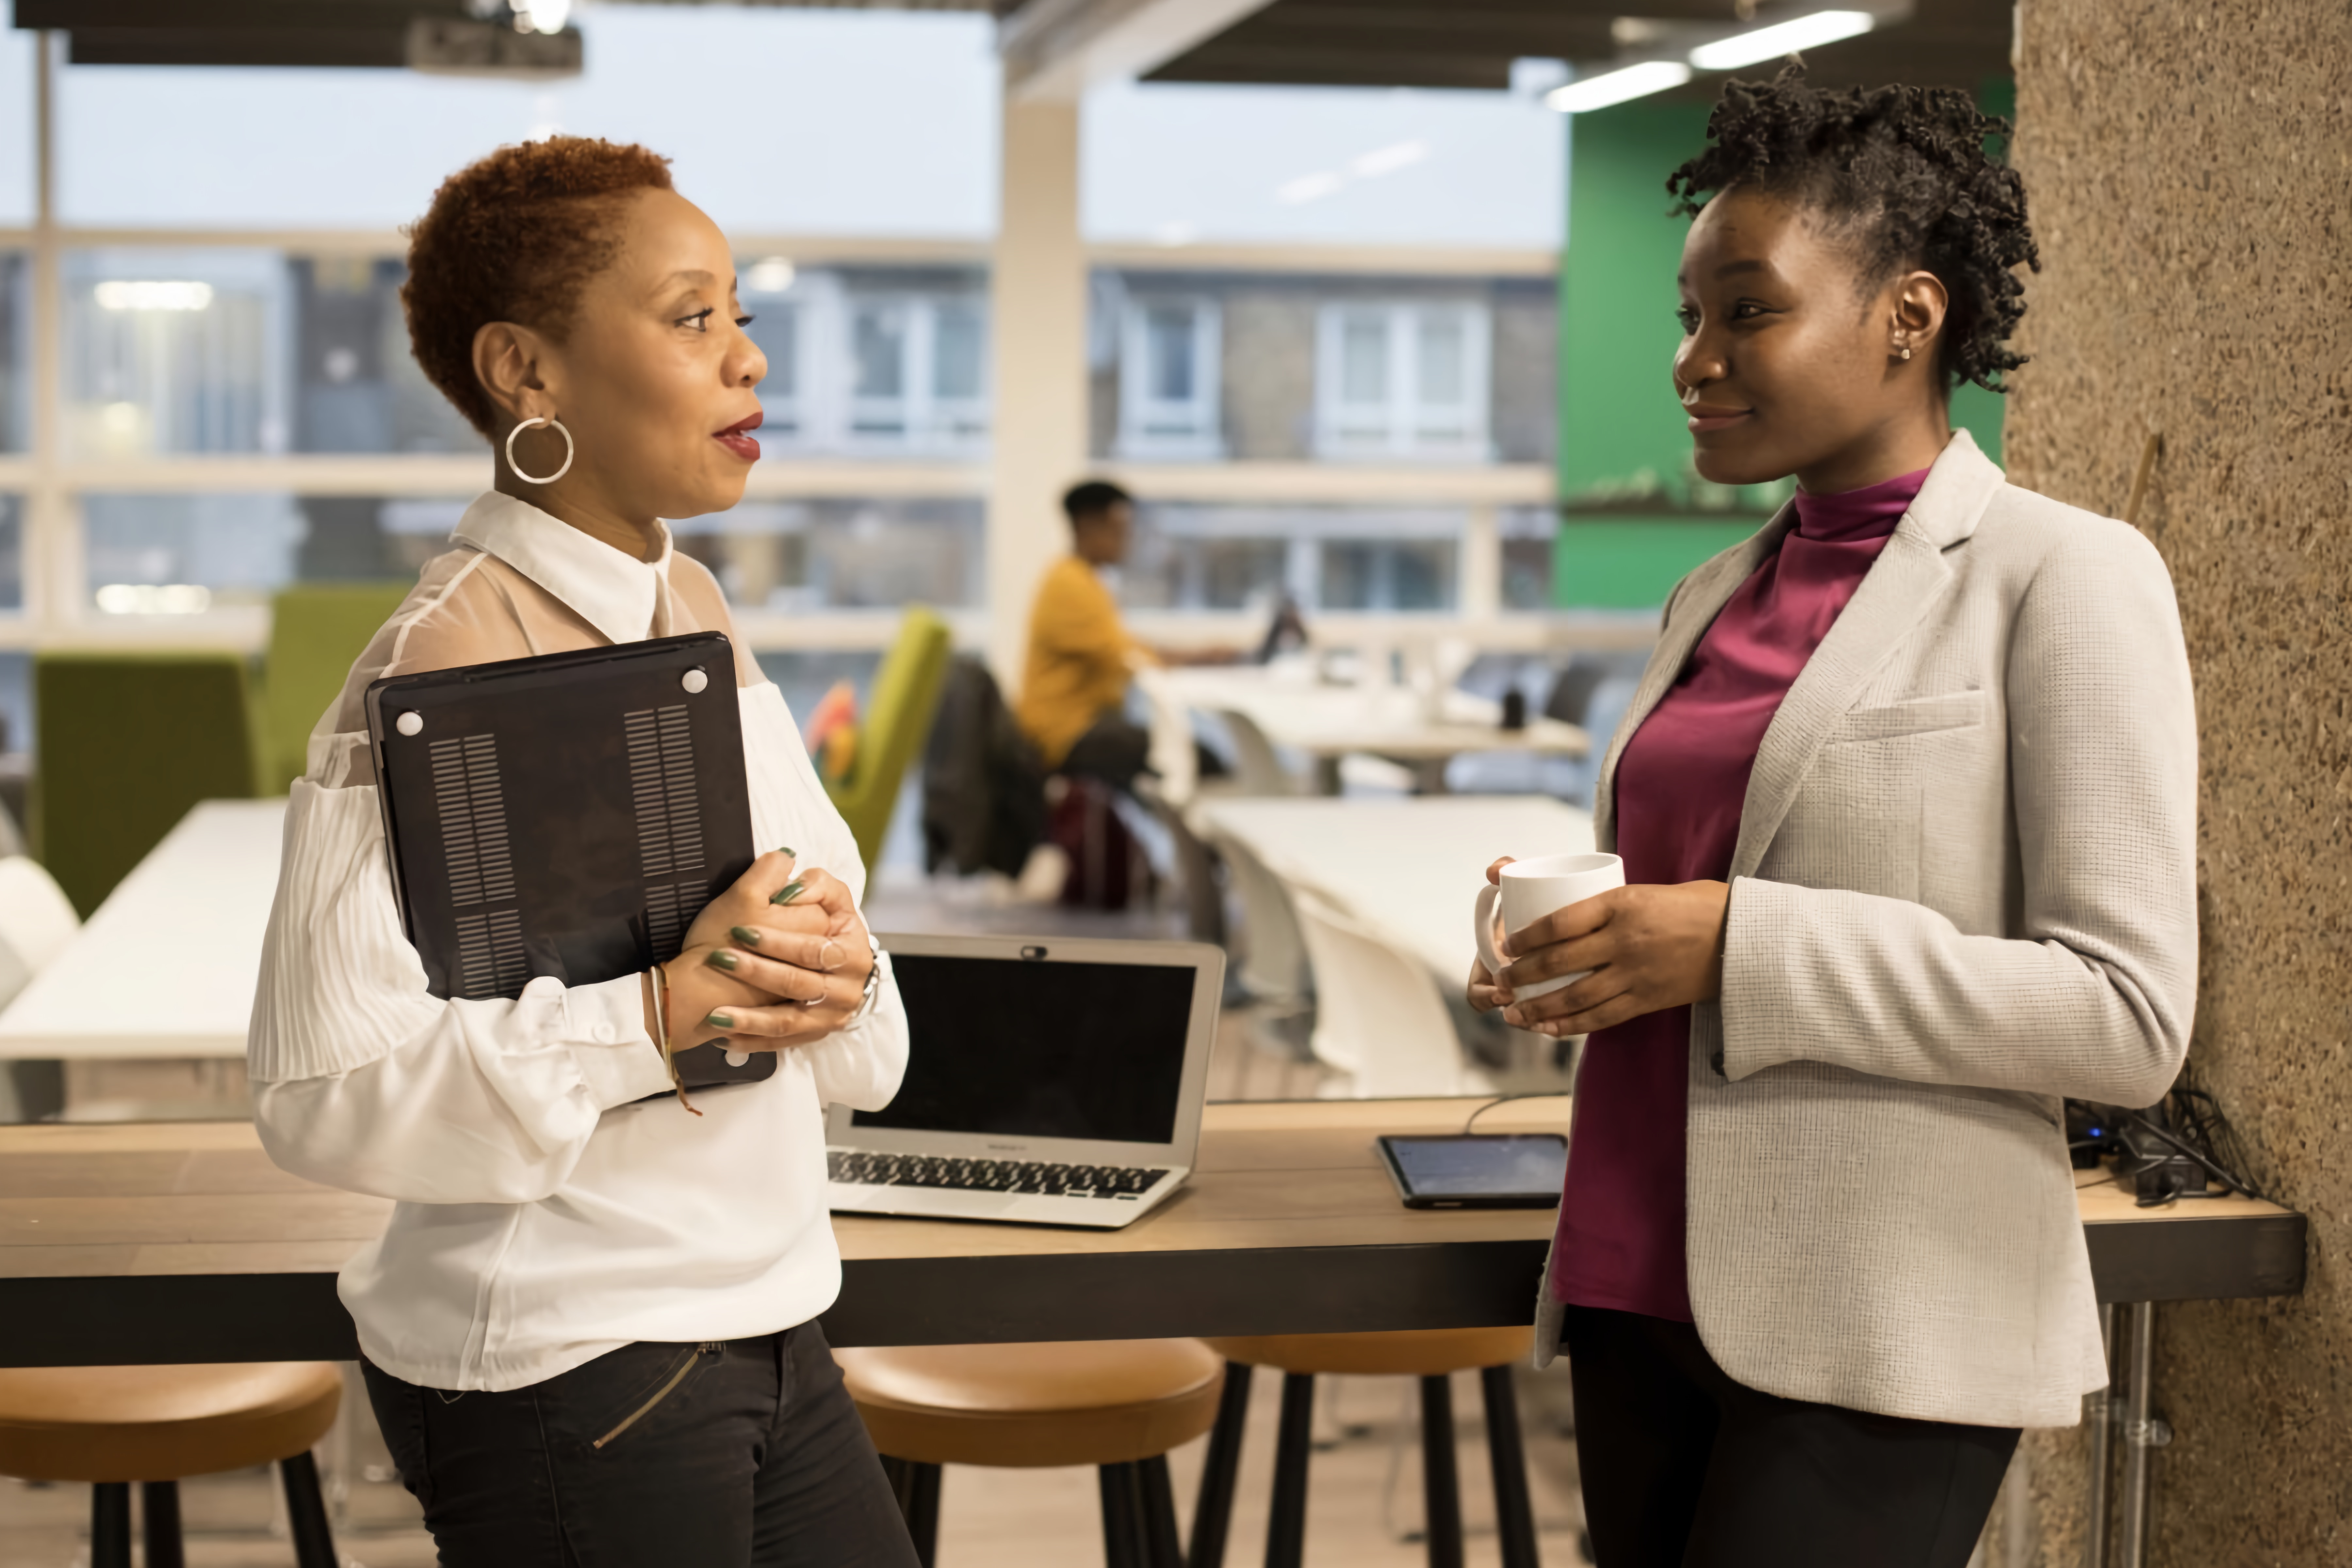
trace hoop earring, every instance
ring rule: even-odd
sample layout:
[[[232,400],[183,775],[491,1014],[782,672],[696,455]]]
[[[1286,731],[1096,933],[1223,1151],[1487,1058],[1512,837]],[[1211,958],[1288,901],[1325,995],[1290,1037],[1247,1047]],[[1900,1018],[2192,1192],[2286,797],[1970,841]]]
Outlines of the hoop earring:
[[[535,416],[520,422],[511,428],[504,445],[505,454],[509,469],[525,483],[544,486],[559,480],[567,473],[576,454],[576,446],[567,428],[558,419]],[[527,429],[542,425],[562,435],[566,442],[566,456],[562,465],[553,473],[543,478],[531,476],[521,470],[514,456],[513,447],[516,437]]]

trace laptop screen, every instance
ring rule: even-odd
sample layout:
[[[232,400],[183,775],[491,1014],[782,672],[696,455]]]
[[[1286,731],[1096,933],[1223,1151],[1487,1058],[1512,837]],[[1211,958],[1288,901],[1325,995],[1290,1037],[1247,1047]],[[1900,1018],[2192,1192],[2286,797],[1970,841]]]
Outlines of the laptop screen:
[[[871,1128],[1160,1143],[1174,1137],[1195,976],[1192,966],[1019,960],[898,953],[892,963],[909,1021],[910,1059],[902,1086],[884,1111],[854,1113],[852,1125]]]

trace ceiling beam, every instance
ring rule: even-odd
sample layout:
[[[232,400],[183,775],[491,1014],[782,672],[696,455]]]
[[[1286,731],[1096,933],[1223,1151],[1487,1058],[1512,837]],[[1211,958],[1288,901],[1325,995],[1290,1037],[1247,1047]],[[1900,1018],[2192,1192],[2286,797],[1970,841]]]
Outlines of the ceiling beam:
[[[1000,24],[999,48],[1004,63],[1006,91],[1015,98],[1032,100],[1075,100],[1091,86],[1111,80],[1141,77],[1263,8],[1270,0],[1029,0]]]

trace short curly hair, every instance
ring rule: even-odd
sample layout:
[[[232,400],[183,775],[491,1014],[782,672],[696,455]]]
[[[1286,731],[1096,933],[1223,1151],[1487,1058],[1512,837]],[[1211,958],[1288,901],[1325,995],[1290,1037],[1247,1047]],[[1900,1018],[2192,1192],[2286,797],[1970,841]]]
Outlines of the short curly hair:
[[[1770,84],[1728,81],[1709,120],[1707,149],[1675,170],[1666,183],[1679,213],[1696,214],[1706,196],[1734,188],[1790,198],[1824,216],[1854,241],[1865,291],[1909,267],[1929,270],[1944,283],[1949,300],[1940,363],[1948,385],[1968,382],[2002,393],[2006,374],[2027,362],[2006,346],[2026,308],[2018,266],[2040,271],[2039,252],[2027,218],[2024,185],[2017,172],[1987,150],[1990,138],[2007,145],[2011,122],[1981,113],[1965,91],[1949,88],[1815,89],[1806,81],[1801,62],[1792,60]]]
[[[673,190],[667,160],[641,146],[567,135],[498,149],[444,180],[425,215],[408,229],[407,277],[400,292],[415,356],[425,374],[479,432],[496,437],[497,411],[475,373],[472,358],[475,335],[487,323],[505,321],[532,327],[562,342],[585,284],[615,259],[621,242],[613,224],[621,197],[643,189]]]

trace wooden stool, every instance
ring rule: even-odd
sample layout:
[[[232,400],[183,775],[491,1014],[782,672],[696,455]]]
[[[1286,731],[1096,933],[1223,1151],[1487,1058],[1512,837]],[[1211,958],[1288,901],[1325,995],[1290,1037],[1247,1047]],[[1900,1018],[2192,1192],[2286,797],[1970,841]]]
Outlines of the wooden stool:
[[[1098,1468],[1107,1568],[1182,1568],[1174,1505],[1164,1455],[1209,1429],[1216,1417],[1223,1369],[1218,1356],[1193,1339],[847,1349],[835,1352],[852,1395],[892,1476],[921,1563],[928,1568],[935,1559],[941,1467],[1040,1468],[1091,1465]]]
[[[1403,1375],[1420,1378],[1428,1560],[1433,1568],[1462,1568],[1464,1552],[1449,1373],[1475,1368],[1481,1373],[1503,1568],[1536,1568],[1538,1557],[1510,1364],[1529,1353],[1531,1328],[1506,1328],[1208,1339],[1204,1343],[1229,1360],[1223,1393],[1197,1503],[1189,1568],[1222,1568],[1253,1367],[1264,1365],[1285,1373],[1265,1560],[1268,1568],[1297,1568],[1302,1563],[1314,1383],[1318,1374]]]
[[[331,1363],[278,1363],[0,1370],[0,1474],[30,1479],[93,1483],[92,1568],[131,1568],[130,1482],[142,1482],[147,1568],[183,1568],[177,1483],[180,1479],[276,1461],[280,1467],[299,1568],[338,1568],[311,1447],[334,1423],[342,1390],[341,1372]]]

